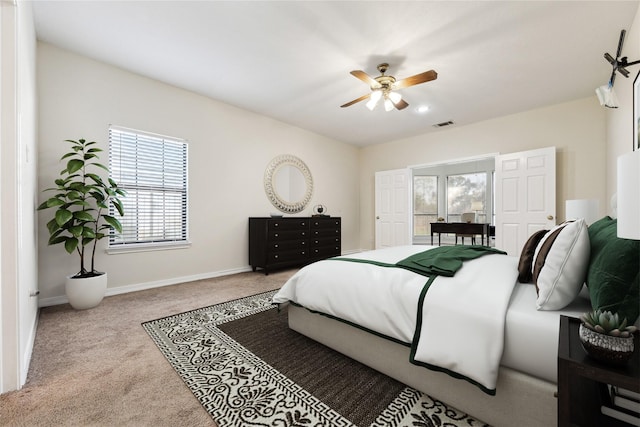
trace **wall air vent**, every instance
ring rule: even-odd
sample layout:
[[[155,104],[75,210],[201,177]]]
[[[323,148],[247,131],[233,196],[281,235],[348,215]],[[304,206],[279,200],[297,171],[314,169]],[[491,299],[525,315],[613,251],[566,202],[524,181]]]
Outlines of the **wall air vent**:
[[[454,124],[454,122],[452,121],[445,121],[447,122],[443,122],[436,124],[433,125],[434,127],[439,128],[449,126]]]

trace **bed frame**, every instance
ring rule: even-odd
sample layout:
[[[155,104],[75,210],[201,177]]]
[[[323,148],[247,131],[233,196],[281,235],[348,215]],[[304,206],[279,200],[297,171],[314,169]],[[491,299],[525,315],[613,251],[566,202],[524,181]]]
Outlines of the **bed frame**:
[[[506,426],[532,427],[537,426],[557,426],[557,400],[555,396],[557,385],[506,367],[500,367],[495,396],[487,395],[477,387],[463,380],[455,379],[446,374],[414,365],[409,362],[409,348],[331,318],[313,313],[306,309],[288,304],[289,327],[294,330],[346,355],[426,394],[495,427]]]

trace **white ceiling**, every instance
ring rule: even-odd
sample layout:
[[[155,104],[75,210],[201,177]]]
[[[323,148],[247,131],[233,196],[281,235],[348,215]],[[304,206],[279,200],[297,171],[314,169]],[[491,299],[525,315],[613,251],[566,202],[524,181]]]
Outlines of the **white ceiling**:
[[[458,126],[561,102],[592,96],[596,87],[607,82],[612,69],[602,56],[606,51],[615,56],[620,30],[629,29],[640,2],[636,1],[234,1],[33,1],[37,36],[41,40],[87,56],[347,143],[364,146],[435,131],[434,124],[450,120]],[[402,111],[367,110],[364,101],[344,109],[338,106],[369,92],[368,86],[348,73],[356,68],[377,77],[376,64],[389,62],[389,73],[400,79],[434,68],[439,75],[435,81],[403,89],[401,93],[410,106]],[[427,114],[418,114],[414,108],[424,104],[431,108]]]

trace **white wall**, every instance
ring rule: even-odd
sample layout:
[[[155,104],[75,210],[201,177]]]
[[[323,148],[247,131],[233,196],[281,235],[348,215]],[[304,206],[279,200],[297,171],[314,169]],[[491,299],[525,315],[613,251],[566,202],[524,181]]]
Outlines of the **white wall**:
[[[36,40],[30,3],[0,1],[1,34],[0,55],[0,92],[1,96],[0,121],[0,195],[0,352],[0,393],[21,387],[26,380],[37,322],[37,298],[29,295],[37,289],[37,261],[35,212],[36,172],[36,113],[35,60]]]
[[[509,153],[551,146],[557,147],[557,176],[556,215],[559,220],[564,220],[564,200],[578,198],[594,198],[600,201],[600,213],[604,216],[606,201],[606,140],[605,111],[600,106],[594,93],[592,97],[524,112],[461,127],[456,127],[410,138],[364,148],[361,152],[360,184],[361,210],[360,218],[361,248],[374,248],[374,175],[376,171],[395,169],[411,166],[496,153]]]
[[[86,58],[41,42],[38,46],[38,72],[40,125],[39,162],[39,190],[49,187],[62,168],[58,158],[68,149],[64,140],[82,138],[96,140],[107,151],[108,125],[112,124],[187,139],[189,143],[189,225],[192,245],[189,249],[107,255],[103,250],[98,250],[97,269],[109,273],[109,294],[151,286],[248,270],[248,216],[265,216],[276,210],[267,199],[263,185],[264,171],[271,159],[281,154],[295,154],[308,165],[314,181],[314,192],[309,208],[299,215],[310,215],[315,204],[321,203],[327,206],[331,216],[342,216],[342,251],[358,249],[358,151],[355,147],[171,86]],[[64,302],[64,277],[78,270],[77,256],[68,255],[61,246],[47,246],[46,223],[50,214],[43,210],[39,214],[39,279],[42,305]]]

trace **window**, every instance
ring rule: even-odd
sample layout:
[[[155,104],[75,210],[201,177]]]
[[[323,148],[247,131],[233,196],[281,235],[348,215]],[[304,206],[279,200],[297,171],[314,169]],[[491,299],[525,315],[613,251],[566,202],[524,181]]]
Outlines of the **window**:
[[[181,245],[187,244],[187,145],[184,140],[112,126],[109,130],[109,162],[110,176],[127,194],[122,199],[124,210],[124,216],[120,218],[123,228],[122,234],[111,234],[109,240],[109,249],[153,247]],[[118,215],[113,208],[111,215]]]
[[[430,223],[436,221],[438,216],[438,176],[429,176],[417,175],[413,177],[413,195],[414,199],[413,208],[414,221],[413,219],[414,236],[426,236],[431,234]]]
[[[487,173],[476,173],[453,175],[447,176],[447,213],[449,222],[457,222],[461,221],[461,214],[466,212],[485,213],[485,208],[478,212],[474,211],[474,202],[481,202],[483,207],[486,199],[487,183]]]

